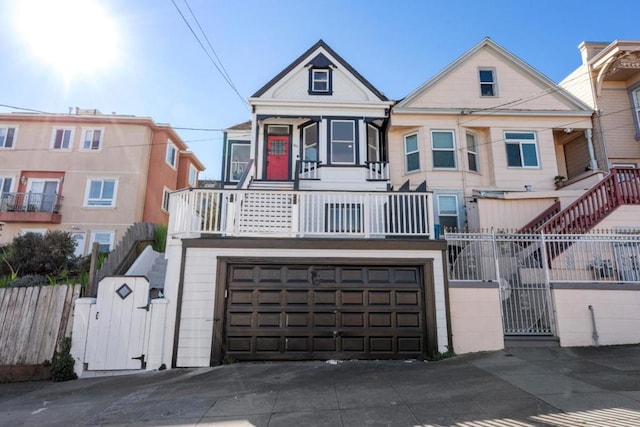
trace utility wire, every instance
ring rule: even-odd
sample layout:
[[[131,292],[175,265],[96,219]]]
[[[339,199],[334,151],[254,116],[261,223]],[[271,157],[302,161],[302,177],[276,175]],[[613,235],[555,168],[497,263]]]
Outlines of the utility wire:
[[[225,81],[236,94],[243,104],[249,112],[249,107],[247,102],[238,91],[233,83],[225,74],[209,52],[198,36],[189,22],[175,2],[175,0],[171,0],[171,1],[179,14],[189,29],[191,33],[197,42],[203,50],[211,62],[223,78]]]

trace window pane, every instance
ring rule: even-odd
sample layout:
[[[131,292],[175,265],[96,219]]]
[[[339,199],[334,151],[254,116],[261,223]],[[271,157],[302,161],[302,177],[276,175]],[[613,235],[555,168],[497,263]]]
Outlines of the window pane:
[[[317,124],[313,124],[308,126],[304,128],[304,133],[303,137],[305,146],[317,144],[318,140]]]
[[[101,181],[91,181],[90,185],[89,198],[93,199],[100,198],[101,193],[102,183]]]
[[[451,151],[433,151],[434,167],[441,167],[454,168],[455,166],[454,153]]]
[[[420,169],[419,159],[419,155],[418,151],[410,154],[409,153],[406,157],[406,164],[407,162],[406,168],[407,172],[415,171]]]
[[[338,143],[334,142],[332,145],[332,162],[339,163],[352,163],[355,161],[354,156],[353,143]]]
[[[466,134],[467,146],[467,150],[472,152],[476,152],[476,140],[475,135],[471,134]]]
[[[439,216],[439,221],[441,228],[448,229],[446,230],[456,229],[457,227],[457,216]]]
[[[534,144],[522,144],[522,151],[524,159],[524,166],[538,166],[537,156],[536,152],[536,148]]]
[[[449,132],[432,132],[432,138],[433,148],[450,149],[454,149],[453,137],[453,133]]]
[[[520,155],[520,149],[519,144],[506,144],[507,154],[507,162],[508,166],[513,166],[517,167],[522,166]]]
[[[104,181],[102,198],[105,199],[113,199],[115,183],[114,181]]]
[[[336,140],[343,141],[354,141],[354,126],[353,122],[347,122],[333,121],[332,124],[332,138],[335,142]]]
[[[505,139],[512,140],[512,139],[525,140],[532,140],[536,139],[534,133],[528,132],[526,133],[505,133]]]
[[[477,162],[477,158],[476,154],[472,153],[468,153],[467,155],[468,159],[469,170],[478,172]]]
[[[481,70],[479,71],[480,81],[483,82],[488,82],[492,83],[494,82],[493,75],[493,71],[491,70]]]
[[[370,125],[367,128],[367,142],[368,146],[367,159],[370,161],[379,161],[379,138],[378,129]]]
[[[409,135],[405,137],[405,153],[410,153],[416,151],[418,151],[418,141],[417,134],[412,134],[414,135]]]
[[[481,85],[481,96],[495,96],[494,89],[494,85],[492,84],[484,83],[482,84]]]
[[[13,140],[15,132],[15,128],[8,128],[6,134],[6,138],[4,142],[4,147],[10,148],[13,144]],[[0,134],[0,140],[2,140],[2,136]]]
[[[63,130],[57,130],[55,135],[54,146],[55,149],[61,148],[62,144],[63,132]]]
[[[457,198],[454,196],[438,196],[439,210],[439,215],[457,215]]]
[[[237,162],[248,162],[250,153],[250,146],[246,145],[234,144],[232,147],[232,161]]]

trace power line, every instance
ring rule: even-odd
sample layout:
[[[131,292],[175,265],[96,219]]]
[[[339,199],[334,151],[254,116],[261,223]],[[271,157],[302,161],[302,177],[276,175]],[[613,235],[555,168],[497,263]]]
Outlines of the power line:
[[[196,33],[193,28],[176,3],[175,0],[171,0],[171,1],[179,14],[189,29],[191,33],[195,39],[207,56],[216,69],[218,71],[225,81],[239,98],[242,102],[246,109],[249,111],[249,108],[247,102],[238,91],[233,83],[222,70],[220,66],[216,62]]]

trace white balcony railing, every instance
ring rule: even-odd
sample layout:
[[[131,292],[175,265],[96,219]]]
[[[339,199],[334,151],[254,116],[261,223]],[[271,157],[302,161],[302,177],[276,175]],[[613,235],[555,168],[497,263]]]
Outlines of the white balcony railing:
[[[197,189],[180,191],[171,194],[170,209],[169,234],[174,236],[195,237],[203,233],[230,236],[311,237],[351,237],[355,238],[410,237],[433,238],[433,220],[432,197],[431,193],[403,192],[361,192],[212,190]]]

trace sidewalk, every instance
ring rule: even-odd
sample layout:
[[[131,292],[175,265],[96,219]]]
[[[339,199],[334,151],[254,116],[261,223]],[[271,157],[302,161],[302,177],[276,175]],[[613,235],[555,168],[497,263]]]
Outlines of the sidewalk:
[[[581,349],[527,348],[458,357],[438,362],[373,361],[254,363],[237,364],[205,369],[174,370],[119,377],[81,380],[63,383],[0,384],[0,425],[51,426],[91,425],[194,426],[464,426],[468,427],[585,426],[640,426],[640,345]]]

